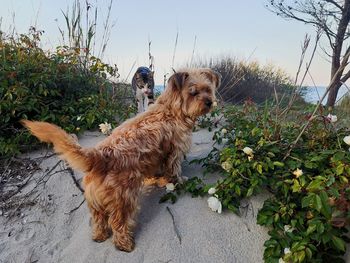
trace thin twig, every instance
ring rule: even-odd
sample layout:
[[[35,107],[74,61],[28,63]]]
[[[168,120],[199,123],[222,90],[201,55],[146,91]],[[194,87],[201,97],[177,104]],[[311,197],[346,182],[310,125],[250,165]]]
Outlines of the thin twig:
[[[193,48],[190,62],[190,67],[192,67],[192,65],[194,57],[196,45],[197,36],[195,35]]]
[[[306,63],[306,68],[303,76],[301,80],[299,85],[295,85],[297,84],[297,79],[299,74],[300,68],[298,70],[293,89],[292,95],[290,99],[287,107],[282,111],[281,116],[284,116],[284,120],[286,118],[287,114],[290,110],[296,98],[297,92],[301,89],[307,74],[308,73],[314,57],[321,35],[320,31],[318,31],[316,37],[314,47],[309,60],[309,63]],[[305,43],[302,49],[302,57],[300,63],[302,64],[305,54],[307,48],[308,48],[309,43],[310,39],[306,37],[305,39]],[[300,64],[299,67],[301,66]]]
[[[178,42],[178,38],[179,32],[177,31],[175,42],[173,54],[172,60],[172,64],[171,68],[174,68],[174,64],[176,51],[177,46]]]
[[[148,48],[149,64],[149,69],[152,71],[154,71],[154,58],[152,54],[151,53],[151,44],[152,42],[149,38],[148,43]]]
[[[167,206],[166,208],[167,210],[171,216],[173,224],[174,230],[178,239],[179,239],[180,245],[182,241],[182,240],[178,229],[175,222],[174,216],[169,207]]]
[[[82,193],[86,192],[83,190],[85,189],[83,189],[78,181],[79,180],[75,177],[74,172],[71,168],[69,168],[67,169],[72,178],[75,185],[80,191]]]
[[[85,197],[83,200],[79,205],[68,212],[65,212],[65,214],[70,214],[75,211],[79,209],[85,201]]]

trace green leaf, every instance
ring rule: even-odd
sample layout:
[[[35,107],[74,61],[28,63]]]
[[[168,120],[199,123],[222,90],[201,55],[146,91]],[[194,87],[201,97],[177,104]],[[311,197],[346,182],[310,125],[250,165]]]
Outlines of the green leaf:
[[[306,255],[304,250],[299,252],[298,253],[298,260],[299,262],[303,262],[305,258],[305,254]]]
[[[255,190],[251,187],[250,187],[247,192],[246,197],[248,197],[252,195],[253,194],[253,190]]]
[[[274,160],[273,165],[279,167],[283,167],[286,165],[284,163],[276,161],[275,162]]]
[[[309,235],[315,231],[317,226],[313,224],[311,226],[310,224],[306,232],[306,235]]]
[[[312,252],[310,248],[306,248],[305,253],[306,251],[306,255],[308,259],[312,259]]]
[[[322,234],[324,231],[325,230],[324,225],[323,223],[319,223],[318,225],[317,223],[317,232],[318,234]]]
[[[235,187],[235,192],[239,197],[241,195],[241,191],[240,186],[236,184]]]
[[[319,195],[315,195],[314,198],[314,205],[316,210],[320,212],[320,211],[322,208],[322,203],[321,199]]]
[[[337,248],[342,251],[345,251],[346,244],[345,244],[344,240],[334,235],[333,235],[331,239],[336,248]]]
[[[345,165],[341,164],[337,166],[336,170],[336,174],[339,175],[343,174],[344,170],[344,166]]]
[[[347,184],[348,182],[348,181],[347,177],[343,176],[341,176],[339,177],[341,182]]]
[[[318,190],[322,190],[324,188],[321,184],[323,183],[323,180],[317,179],[315,180],[314,180],[308,185],[306,189],[309,191],[313,192]]]
[[[314,194],[312,193],[302,198],[301,202],[302,204],[302,208],[309,207],[313,200],[314,196]]]
[[[328,196],[326,192],[325,191],[321,191],[319,195],[322,203],[322,207],[321,212],[328,220],[331,219],[332,215],[332,210],[330,205],[329,204],[328,200]]]
[[[297,179],[294,179],[293,182],[292,191],[295,192],[301,192],[301,187]]]
[[[164,195],[160,198],[159,203],[162,203],[167,201],[170,200],[173,205],[177,200],[177,199],[176,195],[170,192],[171,193],[168,193]]]

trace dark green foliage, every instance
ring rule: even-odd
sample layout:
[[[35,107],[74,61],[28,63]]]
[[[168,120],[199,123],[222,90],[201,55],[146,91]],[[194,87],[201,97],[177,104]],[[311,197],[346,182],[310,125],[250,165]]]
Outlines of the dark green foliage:
[[[80,132],[84,130],[97,128],[100,123],[106,121],[114,123],[117,117],[122,120],[134,109],[118,98],[130,87],[120,87],[107,79],[117,75],[117,69],[107,64],[102,63],[100,59],[88,55],[88,51],[78,48],[58,47],[54,53],[44,52],[40,47],[40,39],[42,32],[31,28],[30,33],[26,35],[22,34],[17,38],[7,37],[2,33],[0,41],[0,155],[8,155],[21,152],[35,141],[22,127],[18,121],[22,119],[40,120],[54,123],[62,127],[69,132]]]
[[[345,253],[350,216],[350,159],[349,146],[343,140],[350,132],[343,128],[338,128],[325,117],[321,111],[317,118],[313,119],[299,141],[294,145],[294,141],[300,132],[301,125],[311,116],[307,113],[300,112],[286,121],[281,122],[268,107],[260,108],[251,103],[246,103],[244,107],[229,107],[224,111],[226,122],[225,126],[214,134],[214,140],[219,144],[225,143],[223,148],[214,148],[207,158],[194,161],[200,163],[210,171],[221,171],[222,178],[215,185],[217,198],[222,202],[222,206],[234,212],[238,212],[241,199],[254,195],[265,189],[269,190],[274,196],[264,202],[263,208],[259,211],[257,220],[259,224],[269,228],[270,239],[265,242],[265,249],[264,256],[265,262],[278,262],[282,259],[286,262],[343,262],[341,256]],[[202,191],[200,195],[205,194],[208,187],[200,180],[198,185]],[[246,147],[252,148],[253,153],[249,153]],[[290,155],[286,154],[292,148]]]

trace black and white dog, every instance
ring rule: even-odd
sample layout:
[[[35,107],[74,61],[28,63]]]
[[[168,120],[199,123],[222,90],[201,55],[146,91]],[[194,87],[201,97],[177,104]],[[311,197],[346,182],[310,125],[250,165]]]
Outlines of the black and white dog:
[[[140,113],[146,111],[149,105],[153,103],[154,103],[154,72],[152,71],[147,67],[139,67],[135,73],[132,80],[132,88],[134,92],[134,96],[136,97],[138,108],[138,113]]]

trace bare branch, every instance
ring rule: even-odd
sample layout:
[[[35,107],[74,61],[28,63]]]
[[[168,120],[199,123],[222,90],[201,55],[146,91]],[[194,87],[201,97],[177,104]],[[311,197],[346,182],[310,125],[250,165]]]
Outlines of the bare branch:
[[[336,1],[332,0],[324,0],[327,2],[332,4],[338,8],[342,11],[343,11],[343,7],[339,5]]]
[[[175,222],[175,219],[173,214],[169,207],[167,206],[166,208],[170,215],[172,219],[173,225],[174,230],[178,239],[180,244],[181,244],[182,240],[182,239],[177,226]]]
[[[314,120],[316,113],[326,96],[329,92],[339,76],[343,71],[347,64],[348,63],[344,61],[348,61],[350,54],[350,50],[348,50],[346,54],[345,53],[344,58],[339,68],[333,77],[325,92],[316,106],[308,121],[304,124],[302,129],[298,136],[295,140],[290,146],[290,147],[287,153],[284,157],[283,160],[285,160],[290,154],[292,150],[298,142],[303,134],[306,130],[310,123],[310,122]]]

